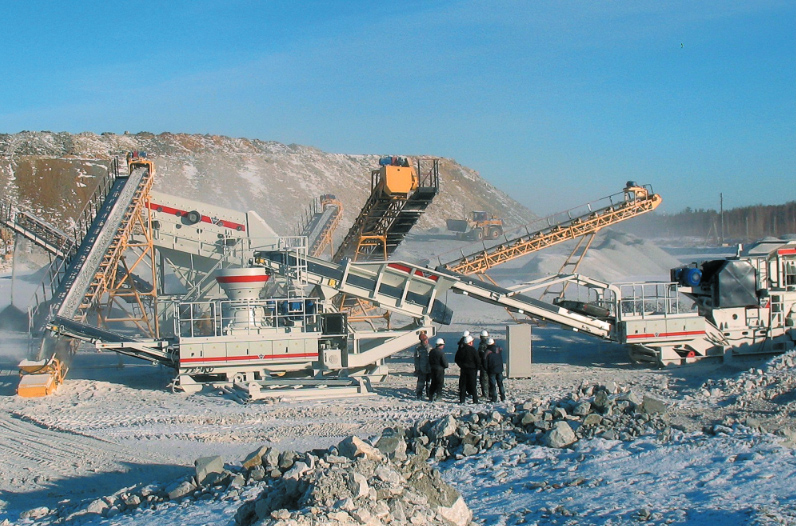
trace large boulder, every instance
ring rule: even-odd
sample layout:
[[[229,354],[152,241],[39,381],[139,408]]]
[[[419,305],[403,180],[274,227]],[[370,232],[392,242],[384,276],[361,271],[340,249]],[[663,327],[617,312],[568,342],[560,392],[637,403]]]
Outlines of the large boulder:
[[[558,421],[553,426],[551,430],[544,435],[544,444],[549,447],[556,448],[563,448],[568,446],[577,441],[577,437],[568,422],[564,421]]]
[[[196,480],[199,485],[204,485],[215,482],[224,473],[224,465],[223,458],[219,456],[214,456],[210,457],[203,457],[195,460]]]
[[[337,447],[339,454],[342,456],[352,460],[358,457],[364,457],[373,460],[381,460],[383,456],[379,450],[368,444],[356,436],[349,436],[340,442]]]
[[[429,430],[428,436],[435,441],[452,435],[456,432],[458,425],[456,420],[452,415],[448,415],[433,424]]]

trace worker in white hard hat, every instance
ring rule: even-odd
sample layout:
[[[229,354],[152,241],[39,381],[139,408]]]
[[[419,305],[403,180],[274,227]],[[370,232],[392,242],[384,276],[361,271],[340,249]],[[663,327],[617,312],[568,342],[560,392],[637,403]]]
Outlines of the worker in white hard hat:
[[[444,386],[445,369],[447,369],[449,364],[444,351],[445,342],[441,337],[435,340],[435,346],[431,350],[429,354],[429,364],[431,372],[430,401],[436,401],[441,399]]]
[[[478,404],[478,392],[476,383],[479,364],[478,351],[472,346],[473,340],[472,336],[468,335],[464,339],[464,343],[456,353],[455,360],[460,369],[459,388],[459,402],[463,404],[467,395],[472,395],[474,403]]]
[[[461,349],[465,342],[465,340],[469,335],[470,337],[470,333],[467,329],[462,333],[462,337],[459,340],[457,346],[457,352]]]
[[[491,402],[496,402],[499,391],[501,402],[506,400],[503,382],[503,366],[502,349],[496,345],[493,338],[488,338],[487,342],[486,365],[487,371],[489,378],[489,394]]]
[[[489,338],[489,334],[487,330],[482,330],[480,334],[480,340],[477,348],[479,359],[479,374],[481,397],[486,398],[488,390],[488,385],[489,381],[486,366],[486,357],[487,341]]]

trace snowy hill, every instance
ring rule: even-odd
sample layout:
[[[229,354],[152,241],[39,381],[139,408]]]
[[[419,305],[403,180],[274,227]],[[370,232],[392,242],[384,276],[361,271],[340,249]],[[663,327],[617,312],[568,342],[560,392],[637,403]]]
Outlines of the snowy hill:
[[[108,159],[132,150],[146,151],[155,162],[157,171],[156,189],[178,195],[237,209],[254,209],[280,234],[292,234],[301,215],[312,199],[326,193],[335,194],[345,207],[343,228],[348,228],[370,192],[370,170],[377,167],[379,154],[355,155],[328,153],[312,147],[221,136],[162,133],[158,135],[144,132],[136,134],[53,133],[44,131],[0,135],[0,186],[9,197],[27,205],[55,223],[63,224],[62,218],[73,214],[94,186],[90,183],[101,173]],[[420,222],[420,228],[444,227],[446,217],[463,217],[468,210],[486,210],[502,216],[508,225],[521,225],[534,217],[530,211],[484,180],[476,172],[447,158],[440,161],[441,192]],[[416,152],[382,152],[386,154],[411,155]]]

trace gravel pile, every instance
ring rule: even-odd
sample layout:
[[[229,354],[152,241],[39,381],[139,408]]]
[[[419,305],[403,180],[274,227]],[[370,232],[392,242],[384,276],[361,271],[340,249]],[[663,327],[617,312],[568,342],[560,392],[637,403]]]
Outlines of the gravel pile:
[[[432,524],[464,526],[470,523],[472,515],[459,492],[443,481],[438,472],[426,462],[427,457],[418,455],[392,454],[392,459],[381,451],[356,437],[349,437],[323,455],[304,454],[255,499],[244,504],[236,513],[235,522],[243,526],[264,525],[367,524]],[[267,450],[260,470],[271,470],[271,476],[278,475],[279,468],[275,468]]]
[[[38,508],[25,512],[20,523],[53,524],[79,524],[82,519],[105,517],[161,506],[211,500],[240,502],[234,521],[242,526],[257,525],[374,524],[432,524],[465,526],[471,522],[472,514],[460,493],[442,480],[433,462],[473,456],[495,447],[510,449],[520,443],[564,449],[580,440],[597,437],[627,441],[643,435],[669,436],[670,428],[665,415],[667,408],[661,401],[613,386],[582,386],[563,400],[555,401],[533,400],[484,412],[470,412],[417,422],[409,428],[387,428],[370,442],[351,435],[329,450],[315,450],[301,453],[262,447],[248,455],[239,465],[226,465],[219,456],[196,459],[194,473],[172,482],[122,490],[113,495],[79,503],[62,502],[54,509]]]
[[[762,369],[758,368],[753,368],[733,378],[722,378],[705,382],[698,391],[703,398],[728,399],[730,403],[736,404],[740,407],[757,400],[773,401],[784,396],[792,395],[796,389],[796,351],[791,351],[771,359]]]

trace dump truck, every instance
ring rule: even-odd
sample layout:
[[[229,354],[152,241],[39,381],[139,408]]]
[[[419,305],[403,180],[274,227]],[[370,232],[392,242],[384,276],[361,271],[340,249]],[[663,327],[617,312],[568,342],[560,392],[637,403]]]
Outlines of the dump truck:
[[[472,211],[467,219],[447,219],[446,221],[448,230],[456,233],[457,239],[470,240],[495,239],[503,235],[503,220],[485,211]]]

